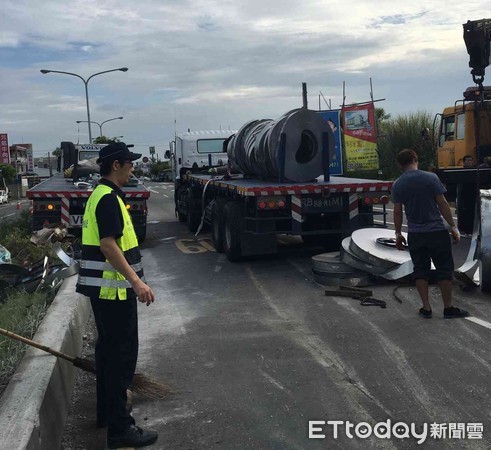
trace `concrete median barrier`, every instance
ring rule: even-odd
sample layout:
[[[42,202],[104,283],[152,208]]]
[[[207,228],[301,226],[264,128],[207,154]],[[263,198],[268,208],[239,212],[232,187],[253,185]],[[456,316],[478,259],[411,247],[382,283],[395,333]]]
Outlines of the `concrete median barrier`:
[[[55,449],[60,448],[63,431],[73,391],[77,370],[71,363],[55,357],[40,350],[29,347],[26,352],[8,386],[0,399],[0,447],[7,449]],[[82,348],[83,338],[90,313],[90,303],[86,297],[75,293],[76,276],[66,279],[49,309],[33,339],[55,350],[75,356],[79,355]]]

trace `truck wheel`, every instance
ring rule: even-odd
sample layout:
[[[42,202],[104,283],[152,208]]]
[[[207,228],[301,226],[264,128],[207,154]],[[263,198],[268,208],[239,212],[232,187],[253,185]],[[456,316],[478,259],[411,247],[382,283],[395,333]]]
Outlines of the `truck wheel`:
[[[217,252],[222,253],[224,252],[224,220],[223,222],[224,204],[225,202],[221,199],[216,199],[212,207],[212,215],[211,228],[212,242]]]
[[[243,214],[240,203],[235,202],[227,202],[224,207],[224,227],[223,240],[224,250],[228,260],[232,262],[240,261],[242,257],[241,244],[241,234],[243,226]]]
[[[193,195],[190,189],[187,196],[187,213],[186,217],[187,221],[187,225],[190,232],[195,233],[200,225],[201,219],[201,215],[199,214],[199,210],[196,206],[196,200]]]
[[[186,214],[179,210],[179,207],[183,202],[186,198],[187,194],[187,190],[183,190],[179,185],[175,185],[174,202],[175,200],[175,211],[177,215],[179,222],[183,223],[187,221],[187,219]]]

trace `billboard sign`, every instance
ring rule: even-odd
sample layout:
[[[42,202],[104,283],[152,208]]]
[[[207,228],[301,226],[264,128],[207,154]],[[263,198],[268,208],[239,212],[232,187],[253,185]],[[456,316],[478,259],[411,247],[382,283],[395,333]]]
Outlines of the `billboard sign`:
[[[22,144],[26,147],[27,167],[27,171],[30,172],[34,172],[34,168],[33,151],[32,144]]]
[[[0,163],[3,164],[10,164],[11,160],[10,159],[10,153],[8,143],[8,137],[6,133],[1,133],[0,136]]]
[[[375,117],[375,110],[373,102],[360,105],[345,106],[342,110],[344,129],[344,133],[346,156],[346,167],[348,171],[378,170],[379,166],[379,162],[377,148],[377,135]]]
[[[340,118],[340,114],[339,110],[326,110],[324,111],[319,111],[319,113],[332,129],[334,136],[334,150],[329,156],[330,163],[329,166],[329,171],[330,175],[342,175],[343,171],[343,164],[341,146],[341,135]]]

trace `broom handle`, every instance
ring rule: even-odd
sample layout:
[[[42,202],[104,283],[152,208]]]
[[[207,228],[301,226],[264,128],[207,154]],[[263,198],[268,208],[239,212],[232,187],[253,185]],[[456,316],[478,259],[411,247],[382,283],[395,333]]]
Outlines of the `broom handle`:
[[[36,342],[7,330],[0,328],[0,334],[8,337],[22,342],[26,344],[44,351],[53,355],[61,358],[73,363],[75,362],[76,358],[61,352],[54,350],[49,347]]]

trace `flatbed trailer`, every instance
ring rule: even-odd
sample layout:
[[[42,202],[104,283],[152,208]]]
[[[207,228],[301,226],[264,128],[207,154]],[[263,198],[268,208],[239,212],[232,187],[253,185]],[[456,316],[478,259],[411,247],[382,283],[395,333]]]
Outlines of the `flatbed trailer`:
[[[83,214],[87,200],[94,188],[90,183],[76,183],[71,179],[64,178],[62,173],[58,173],[33,187],[26,192],[31,204],[31,222],[33,230],[38,230],[51,224],[60,224],[67,228],[73,235],[80,236]],[[123,187],[123,191],[126,195],[126,201],[129,212],[132,217],[135,230],[140,242],[144,240],[146,235],[147,213],[147,200],[151,193],[144,185],[135,183],[135,185]]]
[[[383,216],[383,226],[386,226],[386,207],[392,182],[331,176],[329,181],[323,181],[323,176],[312,182],[282,182],[259,180],[238,175],[230,177],[194,173],[187,171],[177,180],[175,193],[176,211],[180,221],[186,221],[191,232],[196,232],[201,222],[210,225],[213,243],[217,251],[225,252],[229,261],[237,261],[245,256],[277,253],[276,234],[300,235],[307,244],[321,245],[328,250],[339,250],[341,240],[352,233],[355,229],[374,226],[374,216]],[[373,205],[383,206],[382,210],[374,210]]]

